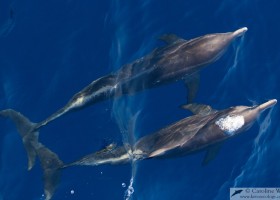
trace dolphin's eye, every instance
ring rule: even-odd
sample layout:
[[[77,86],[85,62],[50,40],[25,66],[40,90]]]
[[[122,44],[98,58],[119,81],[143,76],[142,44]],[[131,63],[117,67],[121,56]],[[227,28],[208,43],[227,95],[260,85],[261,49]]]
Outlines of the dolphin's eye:
[[[218,126],[219,126],[220,129],[225,132],[225,134],[230,136],[232,135],[239,129],[244,125],[244,117],[240,115],[228,115],[228,116],[220,118],[214,123]]]

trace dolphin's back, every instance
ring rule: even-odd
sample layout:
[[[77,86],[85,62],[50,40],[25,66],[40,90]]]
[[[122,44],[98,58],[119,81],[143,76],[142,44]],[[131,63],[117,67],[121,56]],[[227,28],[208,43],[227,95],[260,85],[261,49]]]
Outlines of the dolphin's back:
[[[146,156],[144,157],[172,156],[173,153],[180,154],[181,148],[184,144],[190,141],[195,137],[199,130],[207,124],[216,114],[211,114],[206,116],[196,115],[183,119],[153,134],[144,137],[140,139],[137,143],[135,149],[141,150]]]

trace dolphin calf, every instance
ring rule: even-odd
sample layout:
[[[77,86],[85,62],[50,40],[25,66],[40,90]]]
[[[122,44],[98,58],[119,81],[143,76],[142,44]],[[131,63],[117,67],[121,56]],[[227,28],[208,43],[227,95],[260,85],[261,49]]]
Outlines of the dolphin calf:
[[[117,147],[115,143],[101,150],[86,156],[76,161],[69,164],[64,164],[55,153],[50,150],[38,141],[38,132],[32,132],[28,131],[33,124],[25,117],[19,113],[11,109],[0,112],[0,115],[12,119],[16,125],[18,131],[21,135],[27,151],[32,152],[39,157],[44,173],[44,187],[46,200],[50,200],[55,192],[56,187],[59,182],[60,173],[61,169],[72,166],[94,166],[106,164],[124,164],[133,161],[137,161],[154,158],[165,158],[183,156],[205,150],[206,152],[203,162],[203,166],[214,159],[223,142],[228,139],[236,136],[250,128],[263,111],[274,106],[278,101],[275,98],[257,106],[247,107],[249,106],[240,106],[232,107],[219,111],[212,108],[210,106],[198,104],[188,104],[181,107],[195,113],[192,116],[185,118],[166,127],[154,133],[141,138],[130,148],[126,145]],[[25,128],[19,125],[25,120]]]
[[[195,96],[198,88],[199,77],[198,73],[205,65],[212,63],[222,56],[222,55],[235,38],[242,36],[247,30],[246,26],[233,32],[223,33],[209,34],[189,40],[185,40],[175,35],[163,35],[160,39],[167,43],[165,46],[156,49],[149,54],[129,64],[127,64],[114,73],[104,76],[94,81],[72,97],[66,105],[44,120],[39,123],[34,125],[34,129],[38,129],[59,117],[69,112],[83,108],[101,101],[127,94],[133,94],[142,90],[155,87],[176,81],[182,80],[185,82],[188,89],[188,101],[191,102]]]

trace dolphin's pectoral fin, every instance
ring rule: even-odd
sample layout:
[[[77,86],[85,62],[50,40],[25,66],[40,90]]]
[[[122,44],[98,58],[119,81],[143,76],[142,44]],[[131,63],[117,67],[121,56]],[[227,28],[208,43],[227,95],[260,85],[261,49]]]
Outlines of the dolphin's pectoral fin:
[[[217,110],[213,109],[211,106],[202,104],[193,103],[191,104],[187,104],[180,106],[183,110],[184,109],[191,111],[193,114],[205,116],[210,114],[213,113],[217,112]]]
[[[219,151],[222,145],[221,143],[215,145],[211,147],[210,147],[206,153],[202,163],[202,166],[205,166],[206,165],[215,158]]]
[[[185,84],[188,91],[188,95],[187,100],[188,103],[192,103],[196,95],[199,88],[200,80],[200,74],[198,73],[196,73],[190,76],[187,76],[185,79]]]
[[[158,38],[158,39],[163,41],[168,44],[176,43],[181,41],[185,41],[185,40],[181,38],[174,34],[165,34],[161,36]]]

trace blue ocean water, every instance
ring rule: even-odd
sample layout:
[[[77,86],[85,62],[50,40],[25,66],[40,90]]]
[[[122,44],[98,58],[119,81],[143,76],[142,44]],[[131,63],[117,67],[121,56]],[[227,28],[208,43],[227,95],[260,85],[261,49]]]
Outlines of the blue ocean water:
[[[173,33],[187,39],[210,33],[232,31],[245,26],[249,29],[245,36],[235,41],[222,58],[202,71],[200,88],[196,101],[201,103],[208,104],[217,109],[221,109],[236,105],[253,105],[273,98],[280,99],[280,51],[279,2],[275,0],[244,1],[240,2],[231,0],[217,1],[185,0],[101,1],[11,1],[7,0],[2,2],[0,9],[0,109],[12,108],[21,112],[35,122],[41,121],[61,107],[77,92],[94,80],[148,53],[156,47],[163,44],[156,39],[162,34]],[[202,199],[228,200],[230,187],[280,187],[279,158],[280,147],[279,114],[279,104],[273,110],[264,113],[250,130],[232,140],[226,141],[216,159],[206,166],[201,166],[204,153],[174,159],[142,161],[133,171],[131,165],[88,167],[74,167],[63,170],[60,184],[53,199],[124,199],[132,174],[134,191],[132,198],[137,200]],[[59,155],[64,162],[68,163],[103,147],[107,142],[129,140],[146,135],[191,114],[178,108],[186,102],[186,91],[183,84],[179,82],[111,101],[106,101],[63,117],[41,129],[40,141]],[[1,120],[0,149],[0,200],[30,199],[35,200],[43,199],[43,191],[42,172],[38,161],[32,171],[27,171],[27,158],[21,139],[12,123],[7,120]]]

